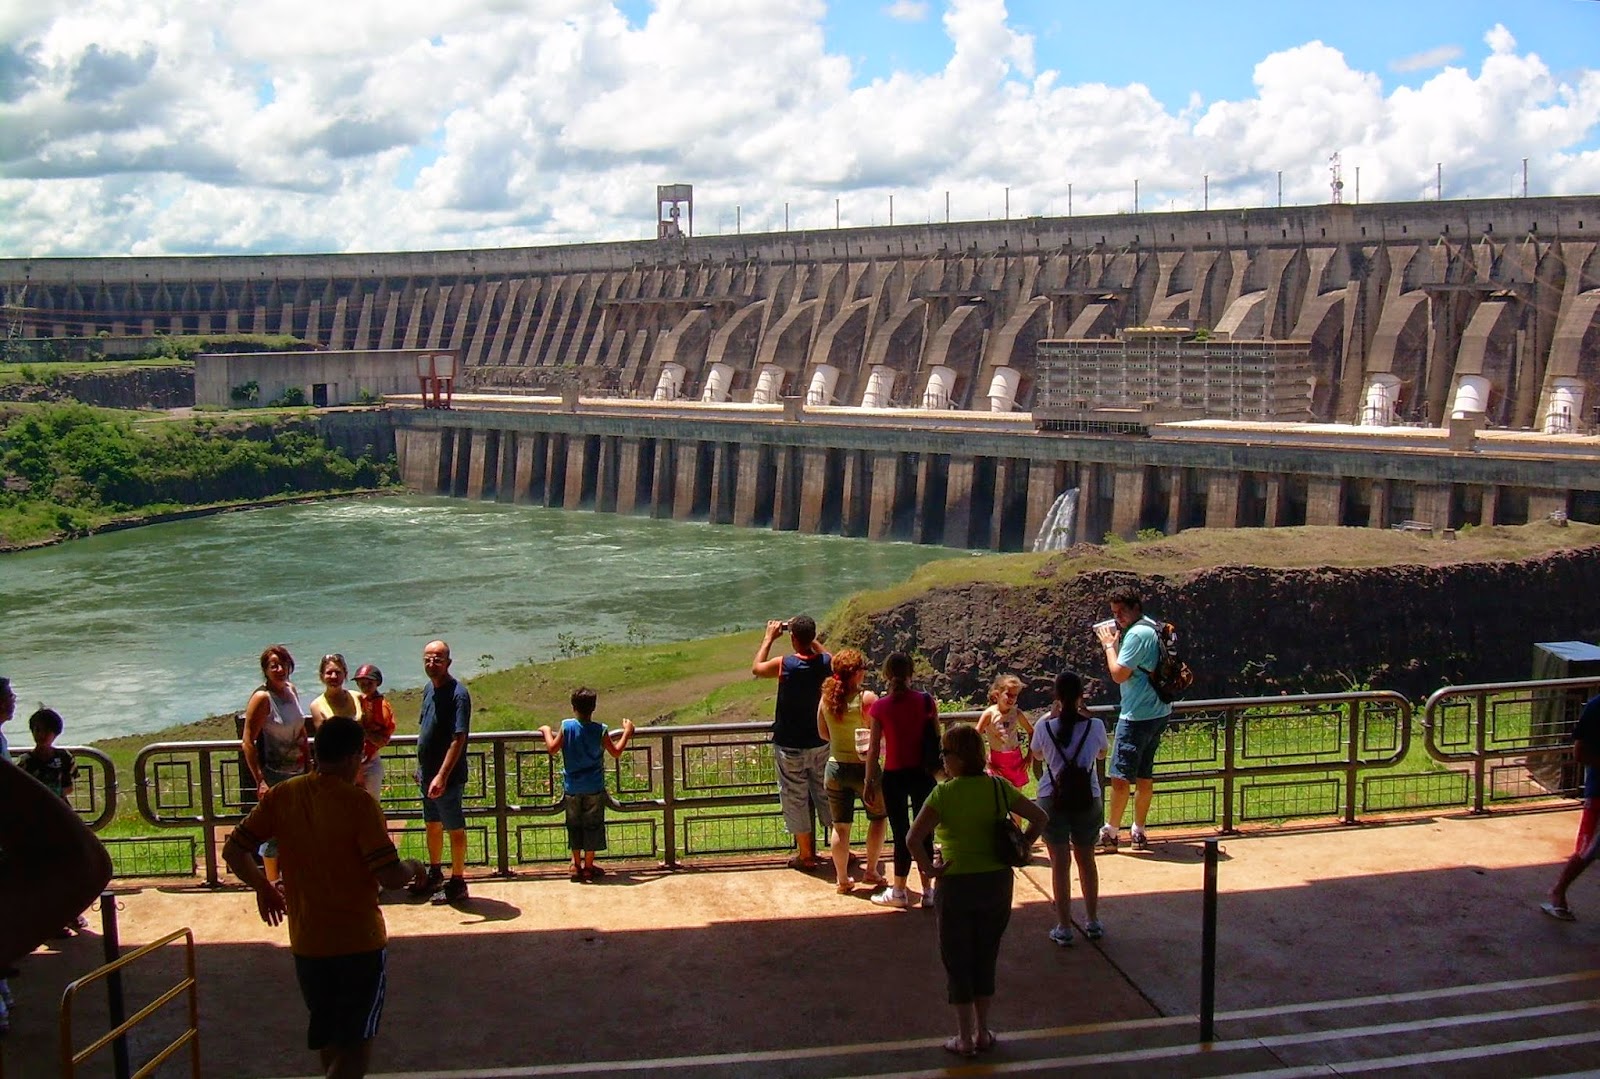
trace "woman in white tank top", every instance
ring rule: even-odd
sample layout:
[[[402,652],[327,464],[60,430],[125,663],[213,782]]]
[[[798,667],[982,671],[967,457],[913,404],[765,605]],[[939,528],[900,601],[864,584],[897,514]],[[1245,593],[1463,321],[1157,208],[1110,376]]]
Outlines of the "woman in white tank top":
[[[297,693],[289,678],[295,663],[285,646],[273,645],[261,652],[260,662],[265,682],[253,692],[246,708],[241,748],[248,768],[256,784],[257,798],[264,797],[271,786],[306,771],[309,756],[305,714],[301,709]],[[277,881],[276,843],[269,841],[261,849],[265,873],[270,881]]]

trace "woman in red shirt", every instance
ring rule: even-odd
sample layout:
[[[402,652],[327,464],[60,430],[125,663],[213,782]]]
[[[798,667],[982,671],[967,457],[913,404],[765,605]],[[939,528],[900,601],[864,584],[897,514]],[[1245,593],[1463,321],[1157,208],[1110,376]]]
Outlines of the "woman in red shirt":
[[[925,767],[923,749],[925,734],[931,726],[936,745],[939,732],[937,706],[930,694],[910,688],[913,666],[908,654],[896,652],[887,657],[882,671],[888,690],[869,707],[870,737],[866,763],[866,783],[869,796],[881,794],[889,819],[893,840],[893,875],[891,885],[872,897],[874,904],[903,908],[911,905],[906,887],[913,856],[907,843],[911,822],[934,786],[934,777]],[[933,882],[924,878],[921,906],[933,907]],[[932,842],[928,839],[928,855],[932,858]]]

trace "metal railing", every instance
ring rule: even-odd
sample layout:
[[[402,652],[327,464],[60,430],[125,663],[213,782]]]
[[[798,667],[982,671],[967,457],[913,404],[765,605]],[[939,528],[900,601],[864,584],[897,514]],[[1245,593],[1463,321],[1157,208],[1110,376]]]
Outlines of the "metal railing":
[[[1571,751],[1571,734],[1584,700],[1600,691],[1600,676],[1519,682],[1503,682],[1443,687],[1426,700],[1421,716],[1429,755],[1462,777],[1463,795],[1475,812],[1484,812],[1490,803],[1506,804],[1558,794],[1574,794],[1581,783],[1581,769]]]
[[[192,929],[180,929],[114,960],[69,984],[62,994],[59,1024],[59,1052],[60,1074],[66,1079],[72,1079],[83,1064],[108,1047],[124,1045],[127,1034],[142,1025],[168,1004],[182,996],[187,995],[187,1024],[181,1033],[132,1074],[134,1079],[151,1075],[183,1047],[189,1048],[190,1074],[197,1079],[201,1074],[195,948]],[[113,1014],[111,1029],[81,1050],[74,1049],[73,1016],[76,999],[81,992],[102,981],[119,979],[123,969],[181,939],[185,942],[185,975],[133,1015],[125,1019]],[[120,1054],[116,1069],[119,1075],[126,1074],[127,1062]]]
[[[1565,764],[1577,701],[1600,686],[1597,678],[1444,687],[1429,697],[1419,722],[1408,699],[1391,690],[1179,702],[1158,754],[1151,826],[1210,826],[1229,834],[1250,823],[1319,818],[1351,823],[1368,816],[1457,807],[1474,811],[1573,792],[1578,777]],[[769,727],[764,723],[641,728],[622,758],[608,764],[613,808],[608,855],[676,867],[685,861],[783,851],[791,845],[778,810]],[[242,820],[255,801],[235,740],[155,743],[142,749],[135,760],[133,789],[140,815],[163,834],[109,840],[120,876],[193,875],[197,860],[208,884],[220,881],[219,830]],[[558,764],[535,731],[475,733],[467,746],[468,862],[506,876],[521,867],[567,860]],[[416,736],[396,736],[384,753],[386,776],[381,801],[404,853],[423,853],[414,757]],[[116,774],[109,760],[95,750],[74,750],[94,771],[74,804],[99,829],[116,811]],[[945,712],[943,721],[976,720],[978,712]],[[1093,709],[1110,726],[1115,708]]]

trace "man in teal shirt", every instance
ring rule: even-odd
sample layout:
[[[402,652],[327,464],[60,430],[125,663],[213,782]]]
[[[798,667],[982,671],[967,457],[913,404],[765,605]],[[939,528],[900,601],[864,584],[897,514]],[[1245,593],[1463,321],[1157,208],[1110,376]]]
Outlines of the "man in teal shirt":
[[[1171,712],[1170,704],[1161,700],[1150,682],[1150,672],[1156,669],[1161,654],[1155,626],[1143,617],[1142,598],[1130,585],[1113,589],[1108,598],[1114,624],[1101,623],[1095,628],[1110,674],[1120,689],[1119,717],[1115,728],[1114,748],[1107,770],[1112,789],[1098,847],[1103,852],[1114,853],[1118,848],[1120,826],[1128,800],[1130,784],[1135,784],[1132,842],[1133,850],[1148,850],[1145,826],[1153,794],[1153,763]]]

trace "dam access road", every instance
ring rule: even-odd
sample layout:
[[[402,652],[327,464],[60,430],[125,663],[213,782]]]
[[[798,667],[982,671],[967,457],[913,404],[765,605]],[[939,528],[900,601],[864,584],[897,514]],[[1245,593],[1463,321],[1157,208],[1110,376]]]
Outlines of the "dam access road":
[[[1101,858],[1103,941],[1060,949],[1049,942],[1048,868],[1042,855],[1019,875],[993,1019],[1000,1043],[994,1053],[961,1062],[939,1048],[951,1025],[929,912],[876,909],[863,890],[841,899],[827,878],[759,864],[670,873],[618,864],[601,885],[571,885],[563,875],[472,881],[472,897],[455,908],[389,900],[391,985],[372,1069],[379,1076],[683,1075],[722,1077],[981,1074],[1214,1075],[1440,1074],[1501,1077],[1589,1073],[1600,1065],[1592,1029],[1600,995],[1600,879],[1583,878],[1571,893],[1580,921],[1561,924],[1542,915],[1538,903],[1572,845],[1575,811],[1534,811],[1228,837],[1221,841],[1216,1041],[1198,1046],[1203,836],[1158,833],[1151,852]],[[249,892],[144,882],[117,895],[123,944],[136,945],[189,925],[197,938],[203,1073],[225,1077],[306,1075],[314,1067],[283,931],[260,924]],[[56,1003],[65,984],[101,961],[97,929],[24,960],[12,1035],[1,1043],[10,1076],[55,1075]],[[181,952],[170,948],[129,981],[129,1005],[143,1004],[181,971]],[[134,1041],[134,1064],[179,1027],[181,1006]],[[81,1005],[79,1045],[103,1028],[103,1001],[92,993]],[[576,1035],[565,1018],[583,1015]]]

